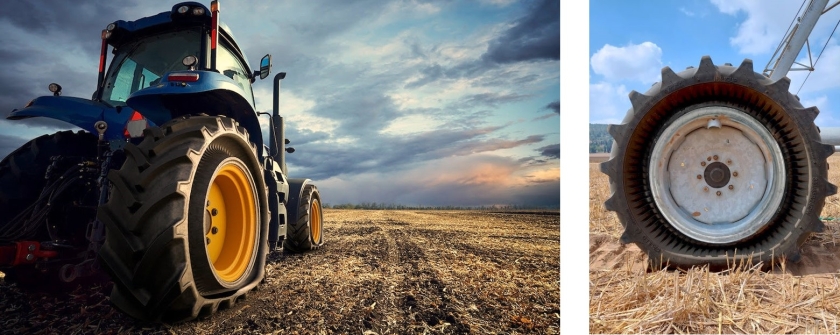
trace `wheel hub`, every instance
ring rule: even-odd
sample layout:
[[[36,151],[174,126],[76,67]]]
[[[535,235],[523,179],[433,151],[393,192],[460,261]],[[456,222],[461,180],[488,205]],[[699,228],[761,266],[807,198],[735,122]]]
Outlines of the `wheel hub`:
[[[704,172],[705,180],[708,185],[714,188],[719,188],[723,187],[727,185],[730,179],[730,171],[728,167],[724,164],[720,162],[715,162],[708,165]]]
[[[659,211],[672,226],[690,238],[713,244],[723,244],[738,241],[754,234],[767,224],[781,201],[783,194],[784,168],[781,151],[769,131],[757,121],[743,112],[733,108],[720,106],[709,106],[693,110],[675,119],[661,134],[654,147],[650,161],[650,179],[653,196]]]

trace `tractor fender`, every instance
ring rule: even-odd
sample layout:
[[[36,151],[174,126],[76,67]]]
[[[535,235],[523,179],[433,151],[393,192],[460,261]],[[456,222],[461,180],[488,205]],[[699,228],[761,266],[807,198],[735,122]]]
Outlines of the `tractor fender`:
[[[97,134],[94,124],[98,121],[105,121],[109,126],[104,135],[105,140],[125,139],[123,132],[126,124],[132,115],[131,111],[123,107],[112,107],[100,102],[74,97],[50,96],[42,96],[30,101],[24,108],[13,110],[6,118],[10,120],[17,120],[35,117],[46,117],[66,122],[81,128],[93,134]],[[148,126],[156,126],[151,121]]]
[[[148,119],[158,124],[162,124],[170,120],[186,115],[203,114],[216,116],[221,115],[229,117],[235,120],[248,131],[250,139],[261,152],[263,147],[262,131],[254,108],[242,88],[226,75],[212,71],[175,71],[163,75],[160,82],[130,95],[126,102],[128,106],[140,111]],[[173,72],[188,74],[197,74],[198,78],[193,82],[177,81],[169,81],[169,77]]]

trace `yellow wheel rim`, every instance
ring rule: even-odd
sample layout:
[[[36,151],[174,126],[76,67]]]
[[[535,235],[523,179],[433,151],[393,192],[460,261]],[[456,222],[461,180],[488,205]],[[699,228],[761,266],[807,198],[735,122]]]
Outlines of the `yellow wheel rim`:
[[[321,207],[319,203],[318,199],[312,199],[310,206],[310,225],[312,241],[317,244],[320,243],[322,223]]]
[[[207,253],[214,270],[220,279],[229,282],[235,281],[242,277],[249,267],[255,248],[256,224],[256,207],[252,181],[239,161],[225,161],[213,176],[207,197],[205,217],[210,219],[209,228],[205,236]]]

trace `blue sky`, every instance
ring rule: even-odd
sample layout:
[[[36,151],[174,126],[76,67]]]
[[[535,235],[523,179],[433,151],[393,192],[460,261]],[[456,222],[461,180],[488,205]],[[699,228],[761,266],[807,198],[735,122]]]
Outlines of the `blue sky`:
[[[288,156],[290,178],[307,177],[316,181],[327,204],[371,202],[416,205],[465,205],[522,204],[552,206],[559,204],[559,7],[556,0],[477,0],[473,1],[383,0],[337,1],[328,0],[280,1],[221,0],[221,18],[230,27],[253,67],[265,53],[273,54],[274,70],[289,73],[283,83],[280,107],[287,124],[287,136],[297,151]],[[61,83],[64,96],[89,97],[95,86],[101,29],[116,19],[131,20],[169,10],[177,1],[124,0],[83,2],[10,2],[0,14],[0,109],[1,117],[33,98],[47,93],[49,82]],[[68,124],[44,119],[9,121],[0,118],[0,158],[33,137],[69,128]],[[258,111],[271,109],[271,81],[265,79],[254,84]]]
[[[698,66],[701,56],[710,55],[716,64],[731,63],[737,66],[746,58],[753,59],[755,71],[761,71],[770,60],[802,2],[789,0],[703,0],[669,1],[590,1],[589,67],[590,75],[590,123],[619,123],[630,105],[627,95],[632,89],[643,93],[658,79],[662,66],[669,66],[677,72],[689,66]],[[840,127],[840,32],[836,32],[830,40],[816,67],[798,94],[804,106],[817,106],[821,112],[815,122],[819,126]],[[840,9],[833,9],[821,17],[809,38],[813,58],[816,58],[840,18]],[[796,94],[808,71],[798,71],[787,74],[792,81],[790,90]],[[804,49],[797,59],[800,63],[809,64]]]

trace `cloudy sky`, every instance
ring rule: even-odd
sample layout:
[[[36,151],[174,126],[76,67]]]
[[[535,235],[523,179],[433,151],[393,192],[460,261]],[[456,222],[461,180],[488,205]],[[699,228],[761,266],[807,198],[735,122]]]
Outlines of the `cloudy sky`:
[[[669,66],[677,72],[689,66],[698,66],[702,55],[709,55],[716,64],[731,63],[737,66],[745,57],[753,60],[756,71],[761,71],[768,63],[803,1],[779,0],[706,0],[625,2],[592,0],[590,6],[590,122],[595,123],[619,123],[630,106],[627,94],[633,90],[644,92],[659,79],[661,67]],[[840,127],[840,39],[840,30],[828,39],[840,18],[840,9],[835,8],[821,17],[809,38],[814,61],[828,40],[826,48],[810,76],[803,84],[808,71],[793,71],[788,74],[792,81],[791,91],[798,94],[804,106],[817,106],[821,112],[815,122],[819,126]],[[803,64],[809,64],[807,53],[803,50],[797,61]]]
[[[424,1],[420,0],[343,1],[321,0],[291,1],[258,1],[222,0],[220,17],[229,25],[253,67],[265,53],[273,54],[274,71],[285,71],[280,106],[295,153],[288,156],[290,176],[315,179],[327,204],[371,202],[417,205],[465,205],[520,204],[554,206],[559,204],[560,165],[559,104],[559,1],[529,0]],[[49,94],[46,86],[51,82],[62,84],[64,96],[90,97],[95,87],[101,29],[116,19],[131,20],[169,10],[175,1],[16,1],[5,4],[0,14],[0,65],[0,116],[36,97]],[[20,121],[0,120],[0,157],[38,135],[72,127],[62,122],[37,118]],[[269,111],[272,103],[270,79],[254,83],[258,111]]]

